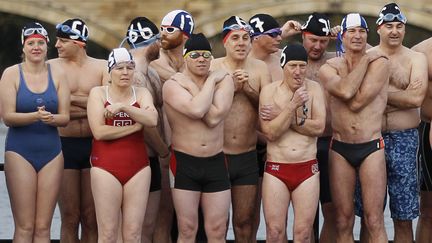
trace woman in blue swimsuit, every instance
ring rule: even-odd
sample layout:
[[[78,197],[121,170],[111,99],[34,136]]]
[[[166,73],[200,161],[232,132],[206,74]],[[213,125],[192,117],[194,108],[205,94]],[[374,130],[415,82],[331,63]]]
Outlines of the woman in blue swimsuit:
[[[63,157],[61,151],[60,139],[57,130],[57,126],[65,126],[69,120],[69,89],[66,82],[64,73],[57,69],[52,68],[45,62],[47,55],[47,44],[49,40],[47,32],[41,24],[33,22],[25,25],[22,30],[23,62],[7,68],[3,73],[0,83],[0,96],[4,122],[9,128],[6,139],[5,156],[5,174],[15,225],[15,230],[13,238],[14,242],[48,242],[50,238],[50,231],[52,218],[59,191],[63,169]]]

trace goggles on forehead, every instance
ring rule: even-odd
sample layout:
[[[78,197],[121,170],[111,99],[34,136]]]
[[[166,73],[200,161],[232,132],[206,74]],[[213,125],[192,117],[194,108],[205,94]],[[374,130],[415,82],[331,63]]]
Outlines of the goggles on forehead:
[[[139,47],[143,47],[151,44],[157,41],[158,40],[160,40],[160,33],[156,34],[158,35],[155,35],[148,39],[140,42],[139,43],[135,43],[131,41],[129,35],[121,42],[120,47],[122,47],[123,43],[128,39],[134,49]],[[126,32],[133,32],[138,34],[142,32],[139,30],[134,29],[130,29]]]
[[[204,59],[208,59],[212,56],[211,52],[207,51],[204,51],[200,53],[201,52],[196,51],[192,51],[188,53],[185,56],[185,57],[188,56],[192,59],[197,59],[202,56]]]
[[[223,31],[241,30],[244,30],[249,33],[252,33],[252,29],[253,30],[251,26],[249,25],[244,25],[234,24],[223,28]]]
[[[36,33],[44,36],[45,37],[49,36],[48,35],[47,31],[43,28],[28,28],[23,31],[23,36],[28,36],[32,35]]]
[[[282,30],[279,28],[275,28],[264,32],[257,32],[252,34],[252,38],[253,37],[261,35],[267,35],[273,38],[275,38],[280,35],[282,34]]]
[[[376,22],[377,25],[381,25],[384,22],[391,22],[395,20],[396,19],[406,25],[407,19],[402,13],[396,14],[388,13],[378,18],[378,20]]]
[[[132,61],[129,61],[117,63],[112,66],[112,69],[119,70],[121,70],[125,68],[126,67],[128,69],[134,69],[135,67],[135,63],[132,59]]]
[[[180,30],[179,28],[172,26],[161,26],[160,29],[161,32],[165,31],[166,32],[169,34],[171,34],[178,30]]]
[[[64,33],[66,34],[75,35],[79,37],[84,41],[87,41],[87,37],[84,36],[80,34],[77,30],[73,30],[70,26],[66,25],[58,24],[56,26],[56,30],[59,31],[59,30]]]

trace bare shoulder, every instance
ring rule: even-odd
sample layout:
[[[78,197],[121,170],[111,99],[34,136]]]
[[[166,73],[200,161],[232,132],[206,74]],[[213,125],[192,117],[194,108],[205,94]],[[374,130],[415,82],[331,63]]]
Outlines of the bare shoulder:
[[[88,57],[88,61],[90,65],[97,67],[104,70],[106,69],[108,64],[107,65],[107,60],[94,58],[92,57]]]
[[[421,52],[427,54],[432,55],[431,50],[432,52],[432,37],[427,39],[426,39],[412,47],[411,49],[415,51]]]
[[[64,63],[62,58],[53,58],[55,59],[51,59],[46,62],[53,66],[56,66],[63,65],[63,63]]]
[[[328,63],[331,67],[333,65],[337,65],[344,64],[345,63],[345,59],[342,57],[332,57],[334,58],[329,58],[326,62],[327,65]]]
[[[264,86],[261,91],[260,94],[260,95],[262,94],[266,94],[273,93],[276,88],[280,85],[282,81],[277,81],[275,82],[269,83],[269,84]]]
[[[321,86],[320,83],[317,82],[310,79],[306,79],[305,81],[306,85],[308,88],[309,89],[314,90],[312,91],[321,90]]]
[[[135,90],[135,92],[138,98],[139,97],[145,97],[149,95],[150,95],[150,93],[148,89],[144,87],[133,86]]]
[[[4,80],[19,76],[19,70],[18,65],[20,64],[15,64],[15,65],[8,67],[4,70],[2,76],[1,80]]]
[[[247,63],[248,61],[250,67],[250,71],[254,71],[259,72],[264,69],[264,71],[267,67],[267,65],[264,61],[254,58],[248,57],[247,59]]]
[[[152,81],[154,80],[159,81],[160,81],[160,80],[159,76],[157,72],[154,68],[149,66],[148,69],[148,75]]]
[[[221,57],[219,58],[214,59],[211,61],[211,65],[210,70],[213,70],[220,69],[222,65],[223,57]]]

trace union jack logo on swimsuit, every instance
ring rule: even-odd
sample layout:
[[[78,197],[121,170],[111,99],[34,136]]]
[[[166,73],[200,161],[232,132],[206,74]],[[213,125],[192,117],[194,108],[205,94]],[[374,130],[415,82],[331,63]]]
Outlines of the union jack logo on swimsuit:
[[[271,170],[278,171],[279,171],[280,167],[280,165],[271,165]]]

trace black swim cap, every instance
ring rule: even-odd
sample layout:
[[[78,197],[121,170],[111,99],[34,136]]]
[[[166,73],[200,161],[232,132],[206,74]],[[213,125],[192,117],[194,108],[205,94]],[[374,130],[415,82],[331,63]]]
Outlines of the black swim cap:
[[[401,11],[399,7],[396,3],[389,3],[384,6],[381,10],[379,14],[378,20],[376,22],[377,25],[380,25],[384,23],[391,22],[400,22],[404,24],[406,24],[407,20],[405,16]]]
[[[300,29],[304,32],[309,32],[315,35],[320,36],[328,36],[331,34],[330,31],[331,27],[330,26],[330,21],[327,15],[314,12],[309,16],[307,21],[306,22]]]
[[[283,50],[281,55],[280,62],[282,68],[290,61],[303,61],[307,62],[308,60],[308,56],[306,51],[303,45],[297,44],[290,44],[286,46],[285,46]]]
[[[255,35],[277,28],[281,27],[280,26],[276,20],[270,15],[266,14],[257,14],[253,16],[249,19],[249,24],[252,28]]]
[[[73,40],[80,41],[86,43],[88,38],[89,34],[88,28],[83,20],[76,18],[74,19],[69,19],[60,24],[57,24],[56,28],[57,30],[56,36],[61,38],[65,38]]]
[[[237,16],[232,16],[230,17],[224,21],[223,25],[222,38],[225,39],[225,38],[228,34],[229,33],[234,30],[244,30],[247,32],[251,33],[252,31],[252,27],[245,21],[241,18]]]
[[[190,38],[186,41],[185,46],[184,44],[183,56],[185,56],[189,53],[193,51],[207,51],[211,52],[212,50],[211,46],[208,40],[203,33],[200,33],[196,34],[192,34]]]
[[[21,36],[21,43],[24,44],[25,40],[30,37],[32,36],[37,37],[35,36],[39,36],[43,38],[48,42],[49,42],[48,32],[46,30],[40,23],[36,22],[30,22],[28,23],[27,23],[23,26]]]
[[[126,34],[127,41],[129,45],[133,48],[150,44],[157,40],[159,37],[159,29],[152,21],[145,17],[137,17],[131,21],[128,27]]]

